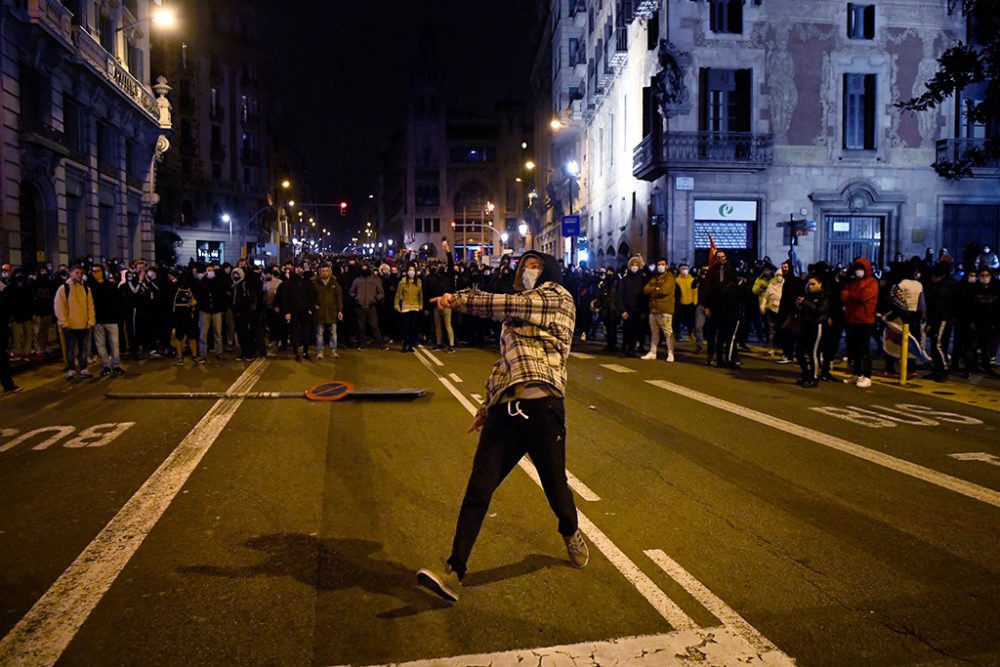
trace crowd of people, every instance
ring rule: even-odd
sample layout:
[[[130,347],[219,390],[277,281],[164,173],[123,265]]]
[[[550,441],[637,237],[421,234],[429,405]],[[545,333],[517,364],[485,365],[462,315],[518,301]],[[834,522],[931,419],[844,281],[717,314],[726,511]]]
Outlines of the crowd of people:
[[[240,259],[236,265],[193,262],[183,267],[87,261],[71,266],[41,265],[30,271],[4,264],[0,276],[0,351],[0,376],[5,391],[16,391],[7,361],[43,359],[53,350],[51,331],[57,331],[68,380],[91,378],[88,361],[96,350],[103,376],[123,375],[122,359],[171,358],[177,365],[202,364],[233,352],[238,362],[283,353],[297,361],[339,356],[339,346],[387,348],[395,341],[405,353],[420,343],[453,352],[457,345],[482,346],[499,341],[499,323],[433,306],[432,299],[467,288],[500,293],[513,291],[514,269],[508,254],[494,267],[456,260],[445,244],[442,259],[375,262],[357,256],[326,256],[264,267]],[[803,388],[831,379],[831,364],[846,356],[856,386],[871,386],[872,356],[882,356],[886,376],[897,374],[904,330],[918,359],[930,367],[927,378],[945,382],[951,372],[994,376],[1000,327],[1000,288],[995,280],[1000,263],[987,246],[966,272],[942,251],[906,260],[898,255],[885,269],[875,269],[866,257],[847,266],[819,262],[802,271],[791,260],[776,265],[767,257],[753,263],[730,263],[727,251],[719,249],[702,268],[632,257],[625,267],[561,267],[562,281],[575,300],[577,340],[603,341],[605,352],[656,360],[662,343],[667,363],[675,361],[679,340],[693,344],[684,351],[712,366],[738,369],[751,338],[780,364],[798,363]]]

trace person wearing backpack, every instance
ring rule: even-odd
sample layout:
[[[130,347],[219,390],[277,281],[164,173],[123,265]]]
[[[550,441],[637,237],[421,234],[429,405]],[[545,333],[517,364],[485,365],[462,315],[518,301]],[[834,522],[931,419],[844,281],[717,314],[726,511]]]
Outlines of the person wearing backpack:
[[[78,377],[86,379],[93,377],[87,369],[91,330],[96,326],[96,315],[94,303],[90,288],[83,281],[84,271],[82,266],[76,264],[70,270],[67,280],[56,292],[54,307],[55,315],[66,342],[66,379],[71,380]]]

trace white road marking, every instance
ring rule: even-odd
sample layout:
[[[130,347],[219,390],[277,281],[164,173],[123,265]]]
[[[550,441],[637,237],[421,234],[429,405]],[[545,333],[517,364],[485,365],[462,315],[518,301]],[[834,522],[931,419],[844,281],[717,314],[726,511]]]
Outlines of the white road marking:
[[[435,357],[426,347],[422,345],[418,345],[417,348],[425,354],[436,366],[441,367],[445,364]]]
[[[566,472],[569,485],[583,500],[590,502],[597,502],[602,499],[581,481],[567,470]]]
[[[449,377],[454,383],[459,384],[463,383],[463,381],[458,375],[454,373],[449,373]]]
[[[966,453],[959,453],[951,454],[948,456],[960,461],[970,461],[987,463],[987,464],[1000,467],[1000,456],[995,455],[984,452],[970,452]]]
[[[59,425],[55,426],[42,427],[24,433],[0,447],[0,453],[7,451],[27,441],[40,434],[54,432],[54,434],[33,447],[34,450],[44,450],[75,431],[75,427],[66,425]]]
[[[762,653],[778,650],[776,646],[760,633],[741,616],[674,560],[661,550],[645,550],[645,554],[732,632]]]
[[[489,654],[469,655],[394,663],[392,667],[465,667],[469,665],[543,665],[547,667],[614,667],[689,667],[693,664],[718,665],[752,665],[756,667],[789,667],[796,664],[793,659],[777,650],[762,654],[726,627],[688,629],[657,635],[634,636],[608,640],[539,648],[513,650]]]
[[[938,426],[942,422],[972,425],[982,425],[982,421],[976,418],[955,413],[936,410],[928,406],[914,404],[900,403],[891,407],[879,405],[871,405],[864,408],[850,405],[842,407],[834,406],[811,407],[812,410],[871,428],[895,427],[899,424],[922,426]]]
[[[482,395],[478,394],[470,394],[470,397],[474,400],[481,405],[484,403],[484,399]]]
[[[25,667],[46,666],[55,664],[78,631],[171,503],[242,403],[243,399],[224,399],[216,402],[168,457],[8,634],[0,642],[0,664]],[[229,392],[246,392],[257,382],[268,362],[258,359],[230,387]]]
[[[612,371],[618,373],[631,373],[636,372],[635,370],[621,365],[615,364],[601,364],[601,367]]]
[[[448,379],[442,376],[437,376],[440,381],[457,400],[465,407],[468,412],[474,416],[479,409],[471,403]]]
[[[660,380],[647,380],[648,383],[676,394],[764,425],[876,464],[900,473],[935,485],[996,507],[1000,507],[1000,492],[980,486],[970,482],[856,444],[770,415],[693,390],[687,387]]]
[[[577,352],[570,352],[570,356],[575,358],[587,360],[585,359],[592,359],[596,356],[589,354]]]

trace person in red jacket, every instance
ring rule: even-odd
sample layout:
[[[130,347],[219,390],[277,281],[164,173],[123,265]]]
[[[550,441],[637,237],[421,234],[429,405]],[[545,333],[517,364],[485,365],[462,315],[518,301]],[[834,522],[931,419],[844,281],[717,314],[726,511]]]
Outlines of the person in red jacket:
[[[845,309],[847,354],[853,370],[853,377],[844,381],[853,384],[861,388],[871,387],[871,366],[870,343],[873,334],[878,296],[878,282],[872,275],[871,261],[860,256],[852,264],[849,275],[849,279],[840,295],[841,302]]]

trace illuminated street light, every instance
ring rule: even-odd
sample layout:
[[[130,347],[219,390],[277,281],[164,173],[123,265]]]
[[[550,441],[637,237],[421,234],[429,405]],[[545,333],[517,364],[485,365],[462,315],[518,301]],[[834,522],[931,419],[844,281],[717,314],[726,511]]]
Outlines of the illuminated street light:
[[[284,179],[281,183],[281,187],[284,189],[288,189],[291,187],[291,183],[288,179]]]
[[[230,223],[231,221],[231,217],[228,213],[224,213],[223,215],[222,213],[221,219],[223,223]]]
[[[555,131],[561,130],[564,126],[563,122],[557,118],[553,118],[550,122],[550,128]]]
[[[389,239],[388,238],[387,243],[390,248],[392,247],[394,243],[393,239]]]
[[[580,174],[580,169],[579,163],[575,160],[571,160],[565,164],[565,169],[567,174],[574,177]]]
[[[502,243],[506,244],[509,238],[509,236],[507,232],[503,232],[500,236]]]
[[[155,8],[152,14],[152,23],[161,28],[168,29],[174,28],[176,25],[176,14],[171,8],[163,6]]]
[[[516,177],[515,180],[518,183],[522,183],[523,181],[524,180],[520,177]]]
[[[528,230],[528,226],[525,222],[522,222],[518,225],[518,229],[519,233],[522,237],[527,235]]]
[[[534,161],[528,160],[524,165],[526,170],[531,171],[535,169],[536,165]]]
[[[528,146],[527,142],[522,142],[521,147],[521,148],[525,150],[529,147]]]
[[[289,200],[288,205],[290,207],[294,207],[295,205],[295,201],[293,200]]]

